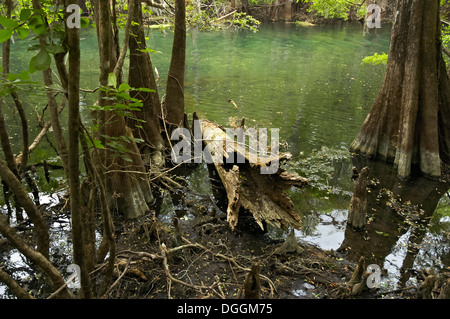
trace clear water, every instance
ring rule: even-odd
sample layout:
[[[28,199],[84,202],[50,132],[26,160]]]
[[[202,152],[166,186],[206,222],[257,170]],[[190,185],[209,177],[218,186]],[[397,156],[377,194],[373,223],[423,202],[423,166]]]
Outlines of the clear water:
[[[263,24],[258,32],[236,31],[202,32],[189,30],[187,48],[185,89],[186,113],[197,112],[200,117],[215,121],[226,127],[237,119],[246,118],[246,125],[264,128],[279,128],[283,147],[295,156],[287,168],[298,172],[310,180],[310,186],[301,190],[289,190],[298,213],[302,216],[304,228],[296,233],[299,240],[315,244],[327,250],[354,245],[353,251],[370,255],[370,245],[361,248],[357,244],[364,241],[364,234],[352,233],[346,226],[348,208],[354,185],[350,178],[353,163],[347,150],[365,118],[381,84],[384,73],[384,65],[372,66],[360,64],[364,57],[375,53],[388,52],[390,29],[387,25],[375,33],[364,34],[360,24],[344,24],[336,26],[299,27],[289,23]],[[436,206],[431,205],[431,222],[427,227],[411,267],[435,267],[441,270],[449,266],[449,199],[445,195]],[[391,228],[376,231],[389,234],[376,261],[388,271],[387,281],[398,281],[405,257],[405,244],[410,236],[410,231],[396,232],[399,226],[394,220]],[[152,61],[159,74],[158,84],[161,97],[164,93],[173,37],[170,32],[151,31],[148,35],[148,47],[160,52],[151,54]],[[93,30],[82,30],[82,88],[93,89],[98,85],[97,39]],[[45,106],[45,97],[31,90],[21,94],[28,110],[31,127],[37,132],[33,116],[36,111],[40,114]],[[17,41],[12,50],[13,73],[27,68],[31,53],[25,50],[29,43]],[[55,155],[50,144],[45,143],[33,152],[30,161],[36,162]],[[12,142],[20,151],[20,130],[18,117],[10,112]],[[190,181],[201,193],[205,193],[204,174],[191,175]],[[96,94],[82,93],[82,106],[84,110],[95,101]],[[280,237],[285,235],[278,230],[272,230],[269,236]],[[391,173],[387,170],[379,173],[378,178],[382,179]],[[229,99],[234,100],[238,108],[229,103]],[[35,74],[34,78],[40,81],[40,74]],[[43,190],[47,188],[41,176]],[[428,201],[425,197],[419,204]]]

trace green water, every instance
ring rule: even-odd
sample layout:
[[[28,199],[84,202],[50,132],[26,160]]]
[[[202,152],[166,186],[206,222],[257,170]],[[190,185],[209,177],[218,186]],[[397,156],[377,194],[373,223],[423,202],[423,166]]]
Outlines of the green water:
[[[295,155],[325,146],[332,147],[347,147],[354,137],[364,119],[381,83],[383,67],[360,66],[362,58],[377,52],[387,52],[389,44],[389,27],[385,28],[379,35],[364,36],[359,25],[346,25],[342,27],[328,27],[304,28],[285,23],[263,25],[259,32],[214,32],[207,33],[191,32],[187,47],[186,92],[186,112],[195,111],[201,116],[227,126],[229,117],[245,117],[249,126],[254,125],[269,128],[280,128],[280,136],[289,143],[289,150]],[[161,75],[165,74],[170,54],[171,37],[162,38],[156,35],[150,37],[149,45],[164,54],[154,54],[152,58]],[[233,99],[239,108],[235,109],[228,99]]]
[[[297,233],[298,238],[318,245],[326,249],[338,249],[347,236],[345,226],[349,203],[354,186],[350,178],[353,164],[347,149],[357,133],[368,112],[381,84],[384,71],[384,65],[372,66],[360,64],[364,57],[375,53],[388,52],[390,27],[386,25],[376,32],[364,34],[360,24],[344,24],[337,26],[298,27],[293,24],[282,23],[277,24],[263,24],[257,33],[242,31],[199,32],[195,30],[189,30],[187,44],[185,88],[186,114],[197,112],[201,118],[207,118],[227,127],[233,119],[246,118],[246,125],[264,128],[279,128],[283,148],[294,154],[294,159],[287,167],[309,178],[311,186],[303,190],[290,190],[290,195],[304,223],[303,231]],[[432,228],[426,233],[426,237],[435,240],[433,245],[443,247],[441,252],[432,258],[424,257],[422,264],[427,266],[448,265],[448,214],[448,199],[439,203]],[[170,32],[151,31],[148,35],[148,47],[161,53],[151,53],[152,62],[159,74],[158,84],[160,96],[164,96],[165,86],[171,51],[173,36]],[[82,30],[82,75],[81,88],[94,90],[98,85],[98,55],[96,34],[94,30]],[[30,126],[35,134],[40,130],[35,126],[34,111],[41,113],[46,104],[45,97],[32,90],[22,92],[21,96],[29,113]],[[28,61],[32,54],[25,49],[32,41],[16,41],[12,48],[12,72],[19,72],[28,68]],[[15,114],[6,112],[9,118],[13,146],[20,150],[20,122]],[[36,162],[56,154],[47,142],[33,152],[30,162]],[[400,249],[401,240],[405,235],[398,234],[399,243],[390,243],[383,255],[386,259]],[[88,105],[95,101],[97,94],[82,93],[82,106],[88,115]],[[203,192],[209,191],[204,185],[204,174],[199,174],[198,180],[194,178],[191,184],[199,186]],[[426,256],[433,247],[421,249],[421,254]],[[42,75],[36,74],[32,77],[39,81]],[[238,109],[227,101],[233,99]],[[283,236],[274,231],[272,236]],[[391,248],[393,253],[388,255]]]
[[[390,27],[386,26],[376,34],[363,35],[360,24],[346,24],[342,26],[324,26],[308,28],[283,23],[262,25],[259,32],[237,31],[201,32],[192,29],[188,34],[185,85],[186,112],[190,114],[195,111],[202,117],[227,125],[230,117],[246,117],[248,126],[279,128],[281,138],[288,142],[290,151],[296,155],[326,146],[333,148],[347,148],[356,134],[368,111],[381,83],[384,67],[361,65],[361,61],[365,56],[388,51]],[[92,89],[98,86],[98,55],[96,34],[94,30],[82,30],[81,50],[82,54],[81,88]],[[158,83],[160,95],[164,95],[167,72],[170,60],[173,36],[169,31],[164,35],[156,30],[149,33],[148,46],[160,52],[151,54],[153,64],[160,76]],[[28,62],[32,54],[25,49],[34,41],[16,41],[12,47],[11,72],[19,72],[28,68]],[[23,97],[30,113],[41,110],[45,105],[44,95],[37,98],[32,92],[27,92]],[[98,94],[81,94],[86,104],[92,104]],[[34,74],[32,79],[41,80],[41,74]],[[233,99],[238,106],[237,110],[229,101]]]

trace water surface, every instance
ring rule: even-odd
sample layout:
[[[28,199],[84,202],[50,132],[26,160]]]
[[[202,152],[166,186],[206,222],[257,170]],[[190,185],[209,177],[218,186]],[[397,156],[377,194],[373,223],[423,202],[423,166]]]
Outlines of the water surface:
[[[349,155],[348,148],[365,118],[381,84],[384,71],[384,65],[372,66],[360,64],[364,57],[376,53],[389,52],[389,25],[365,35],[360,24],[345,24],[332,26],[298,27],[289,23],[263,24],[258,32],[236,31],[200,32],[195,29],[188,32],[185,89],[186,113],[197,112],[200,117],[215,121],[226,127],[245,116],[247,126],[266,128],[279,128],[283,147],[295,156],[287,168],[298,172],[310,180],[310,186],[302,190],[290,189],[290,195],[304,223],[304,228],[296,233],[299,240],[314,244],[326,250],[352,247],[361,254],[375,255],[370,249],[371,243],[364,234],[353,232],[346,227],[348,207],[354,186],[351,176],[351,167],[356,164]],[[380,236],[383,247],[374,260],[394,274],[400,271],[404,263],[410,268],[434,267],[441,270],[449,266],[449,197],[440,198],[445,191],[429,207],[430,223],[425,224],[425,231],[417,235],[416,228],[402,226],[403,221],[394,220],[389,227],[374,229],[374,236]],[[173,35],[169,32],[150,31],[148,35],[148,47],[159,52],[151,54],[152,62],[159,75],[158,83],[160,96],[164,96],[166,79],[170,58]],[[92,30],[82,30],[82,89],[95,89],[98,85],[98,57],[96,33]],[[40,130],[35,124],[34,113],[41,114],[45,106],[45,97],[32,89],[21,93],[29,114],[30,126],[35,135]],[[12,73],[27,69],[31,53],[26,50],[29,42],[16,41],[12,48]],[[56,157],[50,138],[31,154],[30,163],[37,163],[48,157]],[[20,151],[20,122],[14,112],[6,113],[10,120],[13,145]],[[418,251],[411,262],[407,253],[408,242],[413,236],[424,239],[416,243]],[[82,93],[82,106],[86,115],[90,112],[88,106],[95,101],[97,94]],[[208,192],[204,184],[204,174],[194,175],[189,178],[201,193]],[[384,180],[384,176],[393,176],[389,170],[383,169],[374,177]],[[409,194],[426,189],[429,185],[413,186]],[[42,190],[50,189],[42,177],[37,179]],[[421,198],[418,204],[428,203],[435,194]],[[396,181],[388,181],[379,187],[392,188]],[[270,236],[281,237],[282,233],[272,229]],[[33,78],[40,80],[41,74],[34,74]],[[230,102],[230,98],[237,104],[237,109]],[[366,243],[359,248],[354,243]]]

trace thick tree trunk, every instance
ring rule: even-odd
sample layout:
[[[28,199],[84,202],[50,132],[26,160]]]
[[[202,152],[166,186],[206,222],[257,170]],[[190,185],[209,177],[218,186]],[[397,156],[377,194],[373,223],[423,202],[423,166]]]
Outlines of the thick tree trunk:
[[[132,18],[134,22],[131,27],[131,32],[132,36],[129,37],[130,59],[129,74],[128,84],[134,88],[145,88],[154,90],[154,92],[133,91],[129,94],[133,97],[142,100],[143,106],[141,111],[134,112],[136,118],[143,121],[137,122],[129,118],[128,123],[133,132],[133,136],[141,138],[144,142],[140,147],[141,154],[146,155],[151,155],[149,159],[152,165],[159,167],[163,164],[163,155],[164,143],[162,138],[159,117],[161,113],[161,106],[152,64],[149,53],[146,50],[145,36],[143,27],[141,2],[137,0],[129,0],[136,3],[128,8],[133,8]]]
[[[119,115],[114,111],[101,112],[97,117],[99,124],[104,125],[104,132],[100,132],[110,139],[115,139],[125,137],[129,140],[120,142],[126,150],[126,154],[118,154],[116,149],[109,147],[106,151],[104,162],[108,170],[105,174],[106,178],[104,185],[106,185],[109,198],[109,207],[116,210],[128,218],[135,218],[143,215],[149,210],[148,205],[153,198],[148,180],[145,171],[145,167],[139,151],[134,141],[132,141],[133,136],[131,131],[127,126],[124,117]],[[108,77],[110,73],[120,74],[122,72],[115,67],[121,64],[121,55],[117,56],[117,52],[110,47],[115,48],[113,33],[110,7],[105,3],[98,1],[96,10],[100,55],[101,72],[100,81],[101,85],[108,86]],[[101,106],[111,105],[112,101],[110,99],[106,99],[105,92],[100,92],[98,104]]]
[[[354,152],[365,154],[371,157],[393,161],[398,168],[398,175],[405,178],[411,175],[413,165],[417,165],[422,173],[429,176],[436,177],[441,175],[441,160],[449,164],[450,136],[449,132],[450,118],[445,116],[450,112],[450,105],[447,96],[449,90],[447,73],[443,71],[444,61],[442,55],[439,12],[439,0],[400,0],[398,6],[398,14],[392,30],[390,52],[383,84],[370,112],[350,148]]]
[[[166,111],[165,118],[167,122],[176,126],[181,127],[183,126],[184,116],[184,83],[185,61],[186,35],[185,10],[185,0],[175,0],[175,28],[174,37],[171,60],[168,76],[165,103],[165,109]]]

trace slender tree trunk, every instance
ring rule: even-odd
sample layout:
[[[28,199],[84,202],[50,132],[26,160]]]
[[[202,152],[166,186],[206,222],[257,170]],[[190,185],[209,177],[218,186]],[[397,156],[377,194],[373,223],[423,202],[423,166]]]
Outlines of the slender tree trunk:
[[[55,290],[59,288],[65,284],[64,280],[61,275],[59,271],[51,264],[47,257],[38,251],[36,251],[29,246],[23,239],[20,235],[18,235],[15,229],[7,225],[2,216],[0,216],[0,233],[6,237],[21,253],[36,265],[40,269],[47,279],[50,284]],[[61,291],[59,296],[65,298],[69,298],[73,297],[72,293],[66,288]],[[0,159],[0,165],[3,163]]]
[[[350,148],[354,152],[362,153],[374,158],[379,158],[394,162],[397,167],[399,176],[405,178],[411,175],[413,166],[417,166],[426,176],[436,177],[441,175],[441,160],[449,165],[450,135],[450,120],[448,116],[450,108],[448,96],[449,87],[447,74],[443,71],[444,61],[442,55],[439,12],[439,0],[400,0],[398,4],[398,14],[392,30],[390,52],[383,84],[370,112]]]
[[[69,63],[67,88],[68,102],[68,167],[70,198],[70,208],[72,220],[72,235],[74,262],[81,267],[81,298],[90,298],[91,292],[90,273],[93,269],[86,267],[87,261],[90,257],[85,252],[84,232],[89,231],[85,222],[86,208],[83,204],[81,196],[80,174],[79,163],[79,141],[81,126],[80,110],[79,106],[80,100],[79,96],[80,90],[80,32],[78,28],[66,28],[67,42],[69,53],[68,59]],[[79,3],[75,0],[65,0],[65,6]]]
[[[106,192],[102,192],[105,190],[107,181],[105,168],[106,160],[106,152],[99,151],[95,161],[96,170],[94,176],[101,192],[100,196],[101,209],[103,222],[104,232],[100,245],[98,249],[98,254],[97,258],[103,259],[109,250],[109,257],[107,270],[102,289],[104,291],[111,281],[115,257],[115,248],[114,227],[106,197]],[[97,29],[97,33],[99,46],[100,66],[100,74],[99,81],[101,86],[108,87],[108,74],[113,71],[111,48],[112,37],[111,24],[110,18],[111,14],[109,3],[101,0],[93,0]],[[106,125],[106,112],[100,110],[96,115],[96,120],[101,127],[100,134],[107,134]],[[106,92],[100,91],[99,94],[98,104],[105,107],[110,102],[106,100]]]
[[[68,152],[61,125],[59,117],[59,112],[54,93],[51,87],[53,86],[52,73],[50,67],[46,70],[42,71],[43,75],[43,81],[46,88],[47,100],[50,112],[50,117],[52,122],[52,126],[55,138],[56,147],[60,156],[67,178],[69,175],[67,171],[69,165],[68,162]],[[41,47],[45,47],[47,44],[46,34],[39,34],[39,43]],[[32,0],[33,9],[38,10],[42,10],[42,5],[39,0]]]
[[[171,60],[168,75],[165,104],[165,109],[166,111],[165,118],[167,122],[176,126],[181,127],[183,126],[184,114],[184,83],[185,61],[186,35],[185,10],[185,0],[175,0],[175,28],[174,37]]]
[[[17,167],[14,160],[14,156],[9,139],[9,137],[5,120],[2,109],[3,101],[4,100],[0,99],[0,139],[6,162],[10,170],[18,177],[18,172]],[[9,72],[10,62],[10,40],[8,40],[3,43],[2,48],[2,66],[3,70],[2,79],[2,89],[4,89],[4,82],[6,81],[6,77]],[[6,3],[7,12],[7,16],[11,16],[12,6],[12,1],[8,0]]]
[[[27,190],[23,186],[16,176],[8,167],[4,161],[0,158],[0,178],[7,183],[9,187],[14,193],[19,205],[24,208],[28,216],[33,223],[35,227],[35,231],[37,236],[37,251],[41,253],[44,257],[49,258],[49,242],[48,227],[41,213],[35,205],[28,195]]]

